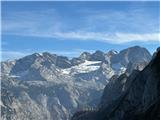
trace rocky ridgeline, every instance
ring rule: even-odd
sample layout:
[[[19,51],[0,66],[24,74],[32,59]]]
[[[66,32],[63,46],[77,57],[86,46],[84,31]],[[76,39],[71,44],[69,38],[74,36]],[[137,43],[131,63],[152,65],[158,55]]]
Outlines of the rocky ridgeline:
[[[134,70],[133,71],[128,77],[127,74],[123,74],[118,77],[117,76],[113,76],[109,83],[105,87],[101,101],[98,107],[96,112],[90,111],[84,112],[83,114],[83,111],[76,113],[73,115],[72,120],[159,120],[160,118],[160,49],[158,48],[153,57],[151,61],[142,71]]]
[[[69,120],[75,111],[79,111],[83,108],[92,108],[90,109],[85,109],[85,116],[91,112],[96,113],[99,111],[93,107],[97,106],[100,102],[99,108],[106,108],[104,103],[108,102],[109,105],[112,100],[115,100],[121,96],[121,94],[125,94],[126,89],[126,83],[131,84],[127,82],[128,77],[135,69],[142,70],[148,64],[151,59],[151,56],[147,49],[138,46],[134,46],[126,49],[119,52],[112,50],[106,53],[101,51],[97,51],[93,54],[86,52],[82,53],[79,57],[70,59],[66,57],[53,54],[46,52],[41,54],[37,53],[27,56],[17,60],[1,62],[1,83],[2,87],[1,91],[2,95],[2,99],[0,103],[2,110],[2,120],[12,119],[13,120]],[[102,93],[105,87],[106,94]],[[112,88],[116,88],[116,89],[112,91]],[[102,96],[102,100],[100,101],[101,96]],[[116,78],[119,78],[117,82]]]

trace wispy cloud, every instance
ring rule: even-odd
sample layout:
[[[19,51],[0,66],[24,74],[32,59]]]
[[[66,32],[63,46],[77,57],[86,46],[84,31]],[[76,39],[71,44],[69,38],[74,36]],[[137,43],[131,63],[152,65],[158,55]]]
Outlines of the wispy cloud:
[[[60,33],[55,33],[50,36],[51,37],[59,38],[64,39],[81,40],[92,40],[105,42],[115,44],[120,44],[130,42],[136,41],[145,42],[151,42],[149,41],[155,42],[160,40],[160,33],[150,33],[144,34],[128,33],[107,33],[91,32],[64,32],[66,33],[58,32]]]
[[[40,32],[41,33],[45,31],[47,32],[54,31],[59,31],[60,28],[61,30],[62,22],[59,22],[59,14],[58,16],[54,9],[48,9],[50,10],[40,11],[20,11],[10,12],[9,11],[8,16],[3,16],[3,12],[2,15],[2,33],[7,34],[20,34],[18,35],[25,33],[29,35],[32,33]]]
[[[76,11],[82,13],[81,19],[77,21],[77,18],[73,18],[65,17],[63,18],[60,13],[53,9],[49,10],[43,11],[27,11],[15,12],[6,17],[8,18],[2,16],[2,34],[6,34],[23,36],[46,37],[52,38],[56,38],[59,40],[79,40],[86,41],[90,40],[105,42],[115,44],[119,44],[131,42],[135,41],[146,42],[151,41],[156,42],[160,40],[159,26],[158,19],[152,18],[152,16],[141,9],[138,9],[126,12],[122,11],[115,11],[111,10],[107,11],[94,11],[90,10],[86,11],[82,10],[83,11]]]
[[[146,8],[136,8],[132,9],[128,9],[127,11],[117,10],[100,10],[92,11],[94,10],[89,10],[83,11],[87,13],[86,19],[88,26],[92,27],[90,29],[90,30],[97,29],[100,31],[105,29],[106,31],[115,32],[122,32],[141,33],[148,33],[159,32],[159,26],[160,28],[159,21],[159,17],[158,19],[159,12],[158,14],[157,10],[155,14],[151,13],[148,13],[150,12],[144,9]]]
[[[59,32],[47,33],[43,32],[43,33],[34,32],[26,34],[27,33],[22,33],[19,35],[23,36],[29,36],[27,35],[34,37],[40,37],[51,38],[55,38],[59,40],[73,40],[90,41],[97,41],[109,43],[114,44],[120,44],[139,41],[140,42],[160,42],[160,33],[146,33],[142,34],[134,33],[111,33],[97,32],[93,32],[80,31],[76,32]],[[14,35],[18,35],[20,34],[18,33],[14,33]]]

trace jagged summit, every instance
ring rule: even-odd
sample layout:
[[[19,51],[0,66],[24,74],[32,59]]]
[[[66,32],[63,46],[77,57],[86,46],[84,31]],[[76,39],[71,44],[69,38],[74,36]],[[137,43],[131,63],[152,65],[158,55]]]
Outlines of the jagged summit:
[[[99,50],[96,50],[94,54],[93,52],[93,55],[103,55],[105,53]]]
[[[98,109],[98,110],[79,112],[72,117],[72,120],[77,120],[81,119],[86,120],[135,120],[159,120],[160,118],[160,88],[159,83],[160,85],[160,52],[158,49],[155,56],[151,61],[141,72],[136,70],[133,71],[129,76],[125,74],[123,74],[118,77],[114,77],[106,86],[104,90],[100,105]]]
[[[115,50],[113,49],[111,50],[106,53],[110,58],[115,55],[119,53]]]
[[[83,52],[79,57],[79,59],[85,60],[89,60],[91,56],[91,53],[87,52]]]
[[[137,46],[133,46],[135,47],[132,47],[122,50],[116,55],[111,58],[111,61],[114,63],[122,63],[120,64],[125,65],[129,63],[130,62],[134,63],[136,60],[136,62],[139,61],[146,61],[146,62],[150,60],[152,56],[151,55],[147,49],[142,47]],[[139,57],[140,56],[142,57]]]
[[[92,107],[97,106],[100,101],[104,87],[112,81],[116,81],[115,79],[128,71],[127,77],[134,71],[134,69],[142,70],[143,68],[140,66],[146,66],[150,60],[150,57],[146,56],[147,52],[142,49],[138,48],[139,52],[137,55],[133,53],[134,49],[132,50],[125,50],[124,54],[123,52],[118,53],[113,50],[107,53],[100,51],[96,51],[93,53],[84,52],[78,57],[73,58],[69,59],[65,56],[61,56],[47,52],[41,53],[35,53],[13,61],[6,61],[1,63],[2,77],[2,83],[3,91],[2,89],[3,98],[0,103],[3,108],[2,112],[3,120],[7,118],[16,119],[24,119],[28,120],[28,118],[33,119],[37,118],[40,120],[52,120],[50,119],[59,120],[68,120],[73,113],[78,110],[87,106]],[[123,78],[124,74],[119,80],[122,83],[115,82],[119,88],[119,92],[120,94],[122,89],[125,90],[125,81]],[[116,57],[117,62],[111,60]],[[137,59],[132,60],[135,55]],[[132,54],[134,56],[130,56],[128,53]],[[141,56],[143,52],[144,56]],[[145,55],[145,59],[143,58]],[[97,110],[93,111],[96,112]]]
[[[91,59],[89,60],[96,61],[104,61],[105,60],[105,56],[104,52],[103,52],[99,50],[96,51],[96,52],[91,55]]]

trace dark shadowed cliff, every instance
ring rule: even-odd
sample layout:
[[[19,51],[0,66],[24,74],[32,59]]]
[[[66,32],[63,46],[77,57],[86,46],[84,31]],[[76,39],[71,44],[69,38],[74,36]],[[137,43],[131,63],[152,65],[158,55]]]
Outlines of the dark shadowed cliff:
[[[116,76],[111,80],[113,81],[106,85],[100,104],[97,110],[82,111],[75,114],[72,118],[72,120],[160,120],[160,52],[158,48],[157,51],[154,55],[150,63],[141,71],[134,70],[131,75],[127,76],[126,74],[122,74],[120,77],[116,78]]]

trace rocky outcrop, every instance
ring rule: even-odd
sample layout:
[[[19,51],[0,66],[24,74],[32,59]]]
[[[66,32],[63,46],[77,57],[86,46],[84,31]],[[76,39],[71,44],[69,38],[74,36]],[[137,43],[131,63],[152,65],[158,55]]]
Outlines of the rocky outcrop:
[[[93,61],[105,61],[105,54],[101,51],[97,50],[96,52],[92,54],[90,60]]]
[[[76,113],[72,118],[72,120],[159,120],[160,118],[160,52],[157,48],[157,52],[152,60],[141,72],[139,71],[133,71],[131,75],[129,76],[128,76],[124,74],[117,78],[116,77],[114,78],[106,85],[99,108],[97,112],[88,111],[87,113],[83,114],[76,115]]]
[[[91,53],[85,52],[83,52],[79,57],[80,59],[85,60],[90,60],[91,56]]]
[[[132,47],[125,49],[121,51],[116,55],[111,58],[111,60],[113,64],[116,63],[120,63],[125,66],[126,65],[130,62],[134,63],[135,62],[139,62],[146,61],[146,62],[150,60],[151,59],[151,55],[150,54],[146,48],[144,48],[137,46],[133,46],[135,47]],[[142,57],[139,57],[140,56]]]
[[[5,61],[1,63],[2,73],[1,77],[2,89],[1,91],[2,95],[2,101],[1,101],[3,120],[9,119],[18,120],[29,120],[33,119],[40,120],[68,120],[72,115],[75,111],[80,110],[86,107],[90,109],[85,109],[85,114],[90,114],[90,110],[94,113],[95,117],[99,109],[92,108],[97,105],[100,101],[102,94],[105,85],[109,83],[108,88],[106,87],[106,92],[108,94],[103,94],[103,100],[99,106],[99,108],[105,108],[104,103],[107,103],[105,98],[109,98],[108,101],[116,100],[120,95],[125,93],[125,90],[127,90],[126,83],[128,84],[131,82],[127,82],[128,76],[130,74],[123,74],[127,68],[130,72],[136,67],[133,65],[129,65],[130,61],[124,66],[118,60],[118,63],[112,63],[111,59],[115,56],[119,55],[119,53],[113,50],[111,52],[105,53],[101,51],[97,51],[93,54],[85,52],[80,55],[80,57],[74,58],[70,60],[66,57],[53,54],[46,52],[41,54],[37,53],[30,55],[14,61]],[[111,86],[117,88],[112,94],[107,92],[107,91],[111,91]],[[140,55],[138,60],[144,61],[144,60]],[[135,61],[133,62],[139,66],[139,61]],[[144,52],[143,49],[139,49],[141,53]],[[121,75],[121,76],[116,82],[116,79]],[[146,62],[148,63],[150,59]]]

